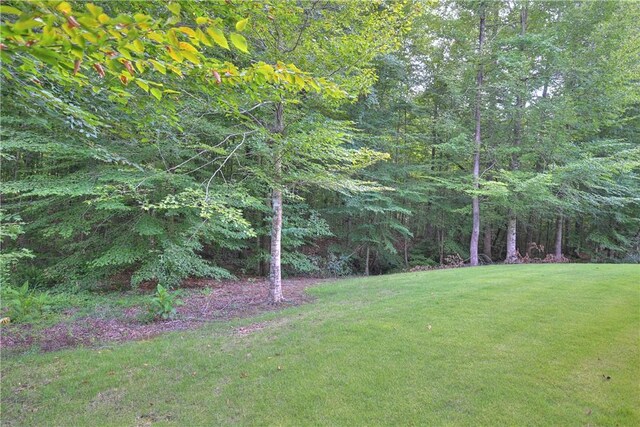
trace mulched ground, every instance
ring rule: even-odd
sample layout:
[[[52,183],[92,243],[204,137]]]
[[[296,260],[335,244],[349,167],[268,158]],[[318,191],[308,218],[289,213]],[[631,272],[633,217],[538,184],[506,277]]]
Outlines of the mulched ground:
[[[36,348],[44,352],[79,346],[96,346],[107,343],[146,339],[164,332],[197,328],[206,322],[253,316],[262,312],[278,310],[288,306],[309,302],[311,298],[304,292],[307,287],[320,283],[322,279],[299,279],[283,280],[283,287],[286,303],[277,305],[268,304],[268,281],[262,279],[258,280],[230,281],[221,282],[202,280],[195,280],[188,283],[188,288],[180,298],[185,304],[177,308],[178,315],[175,320],[159,321],[148,323],[140,322],[140,315],[146,311],[143,307],[123,309],[121,313],[113,313],[113,317],[88,317],[73,319],[70,312],[68,319],[50,327],[36,331],[29,325],[13,324],[0,328],[0,350],[8,350],[18,352]],[[204,288],[208,288],[212,291],[203,293]],[[241,328],[244,334],[249,328]]]

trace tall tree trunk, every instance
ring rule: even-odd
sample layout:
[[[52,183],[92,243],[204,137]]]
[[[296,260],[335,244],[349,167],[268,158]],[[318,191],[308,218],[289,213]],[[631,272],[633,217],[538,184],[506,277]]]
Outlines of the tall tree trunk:
[[[511,214],[508,221],[506,239],[507,248],[507,252],[505,262],[508,263],[516,263],[518,260],[516,242],[517,236],[516,232],[517,224],[517,220],[515,215]]]
[[[282,221],[282,191],[278,189],[273,189],[272,194],[272,206],[273,212],[271,232],[271,248],[270,271],[270,301],[273,303],[278,303],[282,301],[283,297],[282,293],[281,272],[281,243]]]
[[[479,9],[479,25],[478,52],[480,59],[476,79],[475,119],[475,124],[473,178],[473,185],[475,190],[479,190],[480,170],[481,127],[481,109],[483,76],[483,64],[482,53],[485,35],[485,9],[484,4],[480,4]],[[480,204],[478,195],[474,195],[472,199],[472,215],[473,219],[472,232],[470,242],[470,263],[473,267],[478,265],[478,248],[480,229]]]
[[[256,251],[259,255],[261,253],[263,246],[263,239],[261,235],[256,236]],[[265,264],[262,260],[261,256],[258,265],[258,275],[264,277],[266,271]]]
[[[550,236],[549,236],[551,225],[548,220],[547,222],[546,220],[546,228],[545,247],[550,247]]]
[[[563,215],[563,230],[562,243],[562,247],[567,253],[569,252],[568,243],[568,237],[570,233],[571,229],[571,222],[566,220]]]
[[[366,251],[365,272],[365,276],[369,276],[370,272],[369,268],[370,260],[370,249],[368,245],[367,244]]]
[[[433,171],[435,170],[436,146],[438,142],[438,138],[436,124],[438,120],[438,105],[436,100],[434,99],[433,123],[432,128],[432,136],[431,159],[431,170]]]
[[[527,251],[527,255],[532,256],[531,250],[533,242],[533,228],[532,224],[534,219],[531,215],[528,222],[525,227],[526,231],[526,235],[524,243]],[[535,242],[536,244],[539,242]]]
[[[492,230],[491,226],[487,225],[485,227],[483,246],[483,253],[490,261],[492,258]]]
[[[269,298],[271,303],[278,303],[283,300],[281,276],[281,241],[283,210],[282,183],[282,153],[279,147],[280,142],[277,138],[272,141],[273,146],[274,164],[274,177],[275,185],[272,191],[271,201],[272,205],[271,248],[270,267],[270,291]],[[273,126],[271,130],[273,134],[280,134],[284,131],[283,112],[283,105],[280,101],[275,108],[275,118]]]
[[[522,87],[516,87],[517,94],[516,97],[516,110],[514,128],[514,150],[511,160],[511,167],[512,171],[518,171],[520,162],[518,150],[522,142],[522,136],[523,112],[525,104],[524,97],[526,90],[526,80],[522,80]],[[517,250],[517,217],[515,211],[509,208],[507,234],[507,251],[505,263],[513,263],[518,261]],[[528,11],[526,3],[520,10],[521,37],[524,37],[526,33]],[[522,42],[519,48],[521,52],[525,49]]]
[[[561,261],[563,257],[562,251],[563,229],[564,224],[563,215],[559,214],[556,220],[556,231],[555,250],[554,254],[556,261]]]
[[[404,242],[404,258],[405,268],[407,268],[409,267],[408,252],[408,240],[406,236],[405,235]]]

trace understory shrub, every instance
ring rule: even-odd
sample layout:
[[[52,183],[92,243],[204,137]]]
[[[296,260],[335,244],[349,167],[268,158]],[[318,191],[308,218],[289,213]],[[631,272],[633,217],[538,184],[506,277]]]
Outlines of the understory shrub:
[[[37,320],[50,310],[51,306],[51,298],[48,292],[39,292],[29,288],[29,283],[25,282],[21,287],[3,286],[2,293],[2,303],[7,309],[7,316],[13,322],[29,322]]]
[[[353,257],[349,255],[337,254],[331,252],[330,251],[326,257],[316,256],[309,256],[310,262],[315,266],[314,270],[320,277],[338,277],[349,276],[355,274],[353,266]]]
[[[158,284],[155,293],[151,298],[149,304],[149,313],[152,319],[161,319],[166,320],[175,318],[177,314],[177,306],[182,305],[183,301],[178,298],[180,294],[179,291],[170,291],[168,290],[160,284]]]

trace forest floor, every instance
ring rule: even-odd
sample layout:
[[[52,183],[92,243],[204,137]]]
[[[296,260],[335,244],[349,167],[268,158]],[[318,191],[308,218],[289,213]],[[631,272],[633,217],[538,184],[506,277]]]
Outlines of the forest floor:
[[[320,283],[323,279],[300,278],[283,280],[286,302],[279,305],[268,304],[268,282],[264,279],[251,279],[232,281],[190,280],[180,292],[181,305],[177,306],[177,315],[173,320],[149,321],[141,294],[131,295],[128,298],[114,292],[108,294],[88,309],[84,307],[69,307],[56,314],[54,319],[44,319],[43,323],[13,323],[3,326],[0,330],[0,349],[5,353],[18,353],[28,351],[45,352],[80,346],[98,347],[108,343],[147,339],[164,332],[197,328],[207,322],[227,320],[252,316],[263,312],[272,311],[308,302],[312,298],[304,291],[307,287]],[[113,303],[116,297],[122,298],[117,305]]]
[[[548,264],[543,265],[506,265],[421,272],[339,280],[305,288],[310,282],[287,283],[290,294],[293,288],[314,302],[267,312],[263,293],[246,297],[255,304],[241,313],[256,315],[224,321],[202,322],[202,327],[165,333],[149,339],[53,351],[2,355],[1,426],[72,426],[337,425],[361,426],[368,425],[573,425],[640,426],[640,265]],[[262,293],[267,287],[256,283]]]

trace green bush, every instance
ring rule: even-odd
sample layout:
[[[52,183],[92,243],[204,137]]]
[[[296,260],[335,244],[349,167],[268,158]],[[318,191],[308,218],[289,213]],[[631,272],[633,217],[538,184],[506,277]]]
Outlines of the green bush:
[[[51,297],[48,292],[38,292],[29,288],[29,283],[25,282],[22,286],[18,287],[4,286],[2,292],[3,305],[7,307],[7,316],[14,322],[30,322],[36,320],[49,310],[51,306]]]
[[[177,306],[182,305],[182,301],[178,299],[179,293],[178,291],[170,292],[160,284],[158,284],[155,294],[151,297],[149,307],[149,314],[155,319],[160,318],[164,320],[176,318],[177,310]]]
[[[24,223],[21,220],[20,216],[16,215],[9,215],[2,209],[0,209],[0,242],[2,245],[2,251],[0,251],[0,283],[6,284],[11,282],[11,271],[18,263],[22,259],[27,259],[34,258],[32,251],[24,248],[15,248],[7,250],[8,243],[12,241],[16,241],[20,235],[24,233],[23,227]]]

